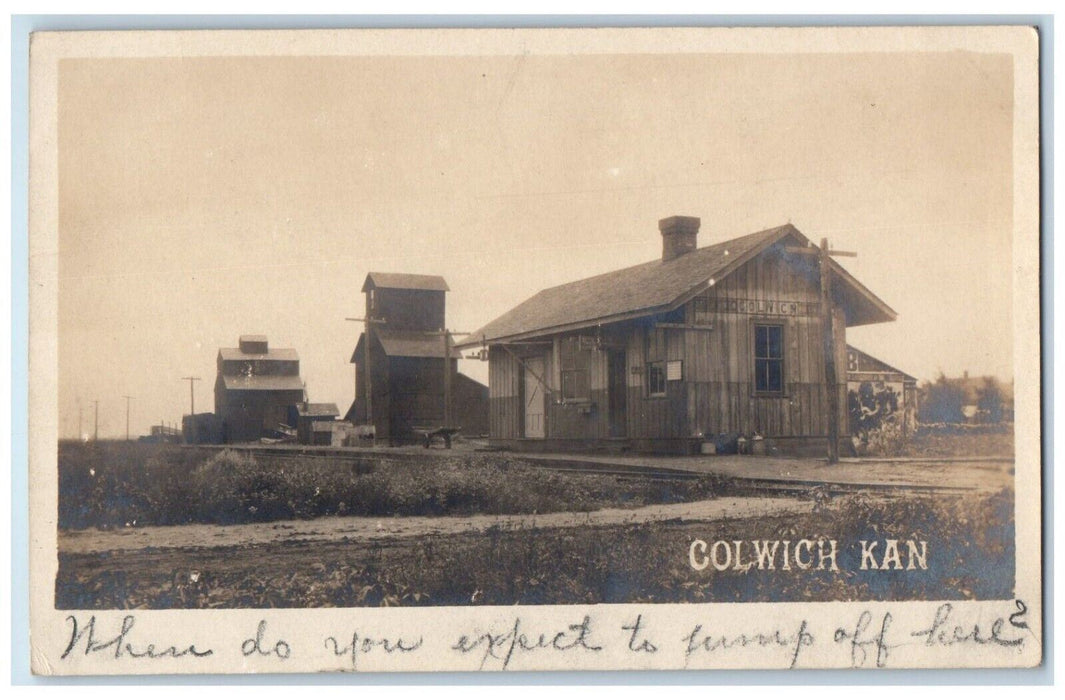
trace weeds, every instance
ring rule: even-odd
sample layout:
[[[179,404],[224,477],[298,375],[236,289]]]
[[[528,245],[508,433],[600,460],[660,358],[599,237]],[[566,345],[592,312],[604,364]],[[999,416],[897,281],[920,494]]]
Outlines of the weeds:
[[[109,555],[60,555],[55,602],[60,609],[387,606],[799,601],[990,599],[1012,597],[1014,584],[1013,491],[996,493],[880,499],[861,494],[839,498],[833,508],[799,515],[737,519],[699,523],[662,522],[615,526],[542,529],[514,526],[461,535],[395,539],[387,542],[302,543],[184,551],[114,552]],[[839,571],[694,571],[688,563],[688,547],[695,537],[710,542],[717,540],[836,539],[840,545]],[[861,571],[860,539],[927,540],[929,570]]]
[[[108,443],[98,444],[62,444],[59,451],[59,526],[66,529],[127,527],[197,523],[234,524],[339,515],[369,516],[515,514],[571,511],[584,512],[621,505],[626,507],[707,499],[720,493],[726,480],[709,476],[685,482],[667,482],[639,479],[620,480],[613,476],[554,472],[498,455],[462,455],[428,464],[397,459],[342,456],[327,460],[275,455],[252,456],[235,450],[212,451],[169,446]]]

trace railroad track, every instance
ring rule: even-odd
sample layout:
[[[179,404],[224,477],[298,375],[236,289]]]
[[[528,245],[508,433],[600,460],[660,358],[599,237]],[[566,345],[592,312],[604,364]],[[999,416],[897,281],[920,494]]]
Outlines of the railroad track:
[[[308,460],[324,463],[362,463],[379,460],[398,462],[431,462],[442,458],[462,456],[467,453],[443,453],[439,451],[413,452],[386,452],[379,450],[362,450],[356,452],[326,448],[307,448],[248,445],[227,445],[223,446],[201,445],[192,448],[220,451],[225,449],[244,454],[290,460]],[[699,479],[701,474],[687,470],[631,465],[616,465],[587,462],[569,462],[554,460],[538,460],[534,457],[522,455],[509,457],[536,467],[559,472],[613,476],[620,478],[686,481]]]
[[[354,451],[324,447],[253,445],[197,446],[192,448],[206,449],[216,451],[227,449],[246,454],[265,456],[281,460],[297,460],[371,468],[367,463],[392,462],[434,462],[443,458],[463,456],[468,453],[433,450],[400,452],[368,449]],[[959,493],[972,490],[968,487],[931,485],[834,482],[756,477],[723,477],[729,484],[729,491],[738,495],[769,494],[785,496],[807,495],[818,488],[833,496],[868,491],[883,493]],[[707,474],[690,470],[656,466],[628,464],[617,464],[588,460],[564,460],[540,458],[534,455],[508,453],[507,458],[546,470],[564,473],[606,476],[624,480],[676,481],[681,482],[698,480]]]

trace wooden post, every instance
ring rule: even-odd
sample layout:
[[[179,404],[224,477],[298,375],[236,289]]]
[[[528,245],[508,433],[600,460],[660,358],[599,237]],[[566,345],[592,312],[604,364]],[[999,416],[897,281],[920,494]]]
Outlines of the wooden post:
[[[371,348],[371,322],[368,316],[364,324],[364,367],[365,389],[366,423],[372,427],[371,446],[376,448],[376,427],[373,420],[372,403],[372,372],[371,359],[372,355]]]
[[[444,407],[443,426],[446,428],[451,427],[450,384],[451,383],[450,368],[451,350],[450,346],[448,329],[444,328],[443,332],[444,354],[444,370],[443,385]]]
[[[126,400],[126,441],[128,442],[130,439],[129,423],[130,417],[130,401],[133,397],[127,395],[123,395]]]
[[[446,328],[442,330],[444,349],[443,348],[444,362],[444,379],[443,394],[444,408],[443,427],[448,428],[453,428],[452,422],[451,399],[451,384],[452,374],[450,370],[452,352],[451,354],[450,338],[453,336],[467,336],[471,334],[463,332],[451,332]]]
[[[197,433],[197,426],[195,418],[194,391],[194,382],[201,379],[198,377],[189,376],[181,378],[190,382],[190,428],[191,444],[198,444]]]
[[[825,366],[825,382],[828,395],[828,463],[833,464],[838,463],[839,417],[839,403],[835,357],[835,349],[833,308],[831,292],[831,272],[829,264],[829,248],[827,238],[822,238],[819,256],[819,268],[821,287],[823,342]]]

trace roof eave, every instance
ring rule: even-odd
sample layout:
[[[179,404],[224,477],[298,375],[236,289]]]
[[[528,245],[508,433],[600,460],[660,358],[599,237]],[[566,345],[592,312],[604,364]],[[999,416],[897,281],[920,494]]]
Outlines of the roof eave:
[[[502,344],[556,335],[562,333],[644,317],[671,310],[671,305],[662,305],[638,310],[578,321],[503,336],[487,337],[471,335],[468,339],[454,345],[454,349],[466,349],[485,345]]]
[[[854,327],[894,321],[898,318],[897,312],[867,288],[837,262],[830,259],[829,262],[834,272],[859,294],[862,299],[873,307],[872,314],[868,317],[853,320],[848,319],[847,327]]]

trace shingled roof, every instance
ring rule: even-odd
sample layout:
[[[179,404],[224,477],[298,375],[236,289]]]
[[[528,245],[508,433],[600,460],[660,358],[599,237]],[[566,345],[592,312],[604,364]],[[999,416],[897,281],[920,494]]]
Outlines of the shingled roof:
[[[543,290],[472,334],[456,347],[473,347],[483,343],[536,337],[665,312],[676,308],[707,288],[711,281],[719,281],[770,246],[789,237],[794,245],[807,246],[810,241],[791,224],[780,226],[701,248],[666,261],[660,259]],[[895,320],[895,312],[856,280],[835,261],[830,260],[844,303],[848,326]]]
[[[848,370],[848,374],[858,374],[871,372],[876,373],[892,373],[902,375],[905,379],[916,382],[916,378],[857,348],[852,345],[848,344],[846,346],[848,353],[855,353],[858,366],[858,370]]]
[[[361,291],[365,294],[371,287],[378,288],[409,289],[427,291],[450,291],[443,277],[435,275],[424,275],[401,273],[392,273],[370,272],[367,276]]]
[[[248,353],[244,352],[239,348],[219,348],[219,356],[224,360],[266,360],[289,361],[298,361],[299,357],[296,349],[286,348],[271,348],[265,353]]]
[[[335,416],[339,416],[339,411],[335,403],[301,403],[296,406],[298,415],[302,417]]]
[[[303,384],[301,378],[297,375],[226,375],[221,377],[225,390],[258,391],[303,391]]]
[[[396,357],[443,358],[444,354],[443,340],[442,336],[434,333],[377,328],[373,333],[388,357]],[[351,362],[361,361],[364,357],[363,352],[364,334],[359,337]],[[453,335],[450,340],[455,347]]]

